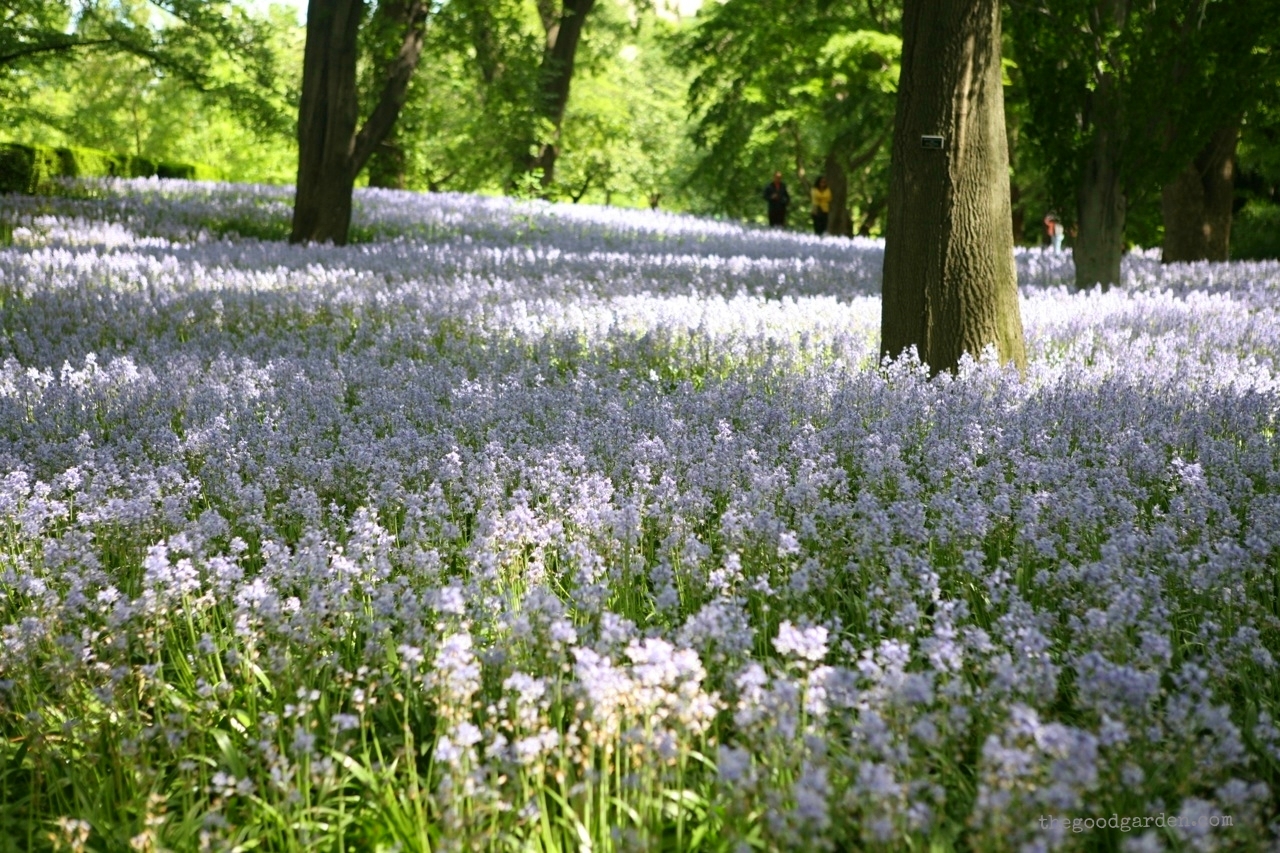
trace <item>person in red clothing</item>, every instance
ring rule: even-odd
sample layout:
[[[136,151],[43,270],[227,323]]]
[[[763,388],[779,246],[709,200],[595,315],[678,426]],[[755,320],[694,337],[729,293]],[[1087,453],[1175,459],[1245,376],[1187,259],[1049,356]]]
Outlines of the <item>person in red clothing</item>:
[[[1061,252],[1064,234],[1064,227],[1055,211],[1051,211],[1044,217],[1044,223],[1046,231],[1046,235],[1049,239],[1055,252]]]

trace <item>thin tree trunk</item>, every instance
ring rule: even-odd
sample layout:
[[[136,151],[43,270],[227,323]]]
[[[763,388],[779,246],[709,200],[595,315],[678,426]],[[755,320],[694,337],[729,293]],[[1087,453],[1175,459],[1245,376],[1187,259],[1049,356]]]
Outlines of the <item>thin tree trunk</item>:
[[[1165,229],[1162,256],[1164,263],[1202,260],[1225,261],[1229,259],[1229,243],[1234,195],[1235,157],[1240,128],[1234,124],[1216,132],[1191,163],[1169,184],[1162,189],[1162,215]]]
[[[1104,290],[1120,281],[1120,269],[1124,248],[1124,234],[1127,206],[1120,168],[1119,144],[1113,125],[1098,124],[1093,148],[1083,170],[1078,197],[1078,232],[1074,241],[1073,250],[1077,288],[1084,289],[1100,284]]]
[[[291,242],[331,242],[345,244],[349,230],[354,179],[351,151],[358,118],[356,72],[358,56],[357,37],[363,13],[362,0],[309,0],[298,126],[299,162]]]
[[[824,175],[832,194],[827,232],[833,235],[848,237],[852,236],[852,222],[848,194],[848,175],[837,152],[839,146],[838,142],[827,154],[824,167]]]
[[[1011,181],[1010,190],[1011,216],[1011,228],[1014,244],[1018,244],[1022,241],[1025,228],[1025,213],[1021,206],[1021,188]]]
[[[976,355],[993,345],[1000,360],[1026,367],[1010,226],[1008,159],[1001,78],[999,0],[909,0],[904,4],[902,66],[895,120],[883,289],[881,354],[895,358],[913,345],[933,372],[954,369],[964,353]],[[942,135],[943,149],[923,148],[924,135]]]
[[[596,0],[564,0],[558,15],[554,13],[554,5],[546,0],[539,0],[539,9],[546,32],[546,46],[540,69],[538,115],[551,129],[551,138],[539,140],[529,148],[536,150],[527,162],[519,165],[526,171],[542,169],[541,184],[545,189],[553,183],[556,163],[559,152],[559,137],[569,97],[576,56],[586,18],[594,6]]]
[[[331,242],[340,246],[348,241],[355,178],[378,145],[388,136],[404,103],[409,80],[420,58],[426,21],[427,5],[419,0],[384,0],[377,10],[402,26],[403,37],[399,50],[384,70],[384,87],[370,115],[358,132],[357,38],[364,13],[363,0],[309,0],[298,127],[299,161],[291,242]]]
[[[1077,199],[1077,234],[1072,246],[1077,288],[1084,289],[1099,284],[1105,289],[1120,281],[1120,267],[1124,249],[1124,233],[1128,202],[1121,163],[1124,141],[1121,135],[1124,127],[1120,95],[1112,67],[1122,67],[1119,57],[1110,57],[1113,61],[1102,65],[1086,107],[1085,124],[1094,133],[1092,147],[1082,169]],[[1093,29],[1099,33],[1113,26],[1122,30],[1127,25],[1130,0],[1100,0],[1094,11]]]
[[[867,237],[871,236],[873,229],[885,208],[888,200],[885,195],[880,194],[871,197],[868,201],[867,207],[862,212],[862,217],[856,232],[858,236]]]
[[[828,153],[825,163],[825,173],[832,192],[832,204],[827,233],[848,237],[853,236],[854,228],[848,186],[849,174],[855,174],[874,159],[888,137],[887,129],[871,141],[863,151],[848,159],[847,150],[856,143],[848,137],[837,139]],[[883,199],[878,201],[873,200],[870,206],[870,221],[874,221],[883,207]],[[864,216],[864,224],[868,223]]]
[[[463,6],[476,62],[486,87],[491,86],[498,77],[502,66],[502,55],[491,0],[452,0],[456,4]]]

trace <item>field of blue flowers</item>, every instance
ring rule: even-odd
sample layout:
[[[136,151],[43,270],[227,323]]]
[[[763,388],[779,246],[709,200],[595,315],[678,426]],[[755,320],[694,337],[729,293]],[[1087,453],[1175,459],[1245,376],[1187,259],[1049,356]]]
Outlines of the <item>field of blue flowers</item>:
[[[1121,288],[1073,293],[1070,255],[1018,250],[1030,366],[1025,379],[982,360],[931,381],[919,364],[878,362],[880,243],[806,237],[662,213],[360,190],[353,246],[294,247],[273,239],[288,229],[289,190],[149,181],[81,185],[60,198],[0,197],[0,843],[0,850],[98,851],[1257,850],[1280,845],[1280,262],[1162,266],[1152,253],[1128,255]]]

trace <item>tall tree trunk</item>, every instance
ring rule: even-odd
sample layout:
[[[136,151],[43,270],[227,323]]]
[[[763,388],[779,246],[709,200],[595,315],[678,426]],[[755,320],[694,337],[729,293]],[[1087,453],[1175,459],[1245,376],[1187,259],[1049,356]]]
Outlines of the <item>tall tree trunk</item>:
[[[824,175],[832,194],[827,232],[833,235],[851,237],[853,227],[848,195],[848,176],[838,152],[839,143],[828,152],[824,166]]]
[[[832,215],[832,224],[828,224],[827,233],[838,234],[842,237],[852,237],[855,233],[853,208],[849,201],[849,175],[856,174],[875,158],[888,138],[887,127],[863,149],[849,158],[846,152],[857,142],[846,136],[838,139],[827,157],[828,169],[835,169],[841,189],[840,202],[841,222],[836,223],[834,208]],[[884,208],[884,196],[872,197],[863,211],[863,218],[855,231],[862,237],[866,236]],[[837,198],[835,184],[832,184],[831,204],[835,206]],[[847,156],[837,156],[836,151],[845,151]],[[827,182],[832,183],[831,173],[828,172]]]
[[[1234,124],[1216,132],[1188,166],[1162,190],[1162,215],[1165,229],[1162,256],[1164,263],[1202,260],[1225,261],[1229,259],[1229,242],[1234,194],[1235,158],[1240,126]]]
[[[1077,234],[1072,246],[1077,288],[1084,289],[1099,284],[1105,289],[1120,281],[1120,267],[1124,249],[1124,233],[1128,202],[1121,164],[1124,142],[1122,136],[1124,124],[1119,86],[1113,68],[1124,67],[1120,56],[1110,56],[1095,79],[1095,86],[1086,103],[1085,124],[1094,133],[1091,149],[1081,171],[1077,202]],[[1123,30],[1127,24],[1130,0],[1098,0],[1093,21],[1094,30],[1100,32],[1111,26]]]
[[[498,27],[495,17],[492,0],[452,0],[453,4],[463,9],[477,66],[486,87],[492,85],[498,77],[502,67],[501,37],[497,31]]]
[[[403,37],[398,51],[385,67],[383,91],[365,123],[358,131],[357,38],[364,14],[364,0],[309,0],[298,127],[299,161],[291,242],[331,242],[340,246],[348,241],[354,180],[375,149],[389,134],[404,103],[408,84],[421,55],[427,12],[426,3],[419,0],[382,0],[377,11],[400,25]]]
[[[1084,289],[1099,284],[1105,289],[1120,281],[1120,269],[1124,248],[1124,235],[1127,201],[1120,172],[1120,146],[1114,125],[1098,124],[1092,150],[1083,168],[1078,197],[1078,232],[1074,241],[1073,250],[1077,288]]]
[[[350,224],[352,195],[355,173],[352,169],[351,149],[358,118],[356,75],[358,56],[357,37],[363,13],[362,0],[309,0],[298,126],[299,160],[291,242],[310,241],[345,244]]]
[[[828,225],[828,234],[850,237],[855,233],[848,188],[850,174],[855,174],[875,158],[888,137],[887,129],[869,142],[862,151],[849,155],[858,141],[850,136],[839,137],[829,150],[825,163],[825,174],[832,193],[831,213]],[[873,199],[864,218],[863,227],[869,228],[883,206],[883,199]]]
[[[539,0],[538,6],[546,32],[546,45],[540,69],[537,116],[551,129],[551,138],[538,140],[530,148],[532,153],[528,162],[519,165],[526,171],[542,169],[541,184],[545,189],[553,183],[556,162],[559,151],[559,137],[569,97],[576,56],[586,18],[595,4],[595,0],[564,0],[557,15],[551,0]]]
[[[1013,362],[1022,370],[1026,362],[1010,227],[1008,157],[1001,78],[1001,26],[998,0],[906,0],[902,17],[903,47],[893,144],[882,306],[882,355],[896,357],[913,345],[932,371],[954,370],[964,352],[976,355],[993,345],[1001,362]],[[922,136],[942,135],[942,149],[925,148]]]

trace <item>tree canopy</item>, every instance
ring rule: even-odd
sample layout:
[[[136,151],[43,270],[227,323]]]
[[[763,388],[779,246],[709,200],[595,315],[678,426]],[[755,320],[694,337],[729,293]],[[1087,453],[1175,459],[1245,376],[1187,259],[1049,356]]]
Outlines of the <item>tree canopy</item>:
[[[280,21],[250,15],[237,3],[196,0],[113,0],[83,0],[74,4],[61,0],[16,0],[0,17],[0,69],[5,85],[12,88],[21,72],[84,61],[87,55],[108,54],[140,60],[157,78],[172,78],[211,101],[229,107],[241,120],[254,127],[273,132],[286,132],[290,126],[290,105],[296,98],[281,50]]]
[[[894,0],[728,0],[704,3],[693,17],[666,0],[626,3],[579,0],[451,0],[433,5],[417,66],[407,81],[397,119],[354,181],[410,189],[517,193],[571,201],[668,207],[761,222],[760,187],[776,169],[801,193],[821,173],[833,188],[832,233],[882,235],[887,218],[893,109],[901,63],[901,3]],[[1038,222],[1054,208],[1067,226],[1083,284],[1108,280],[1126,246],[1162,244],[1173,259],[1175,238],[1227,217],[1216,250],[1225,254],[1227,227],[1238,251],[1255,255],[1280,252],[1272,220],[1278,169],[1273,164],[1278,26],[1266,0],[1181,0],[1144,5],[1125,0],[1007,0],[1004,9],[1005,92],[1014,238],[1023,244],[1043,239]],[[13,0],[0,11],[0,115],[12,141],[109,147],[158,159],[209,159],[234,179],[288,182],[296,179],[296,126],[302,82],[303,34],[294,15],[237,2],[185,0]],[[363,122],[375,111],[400,41],[376,11],[395,2],[367,2],[357,41],[357,117]],[[1206,175],[1230,172],[1234,183],[1208,185]]]
[[[1043,167],[1050,200],[1079,231],[1075,257],[1080,286],[1117,281],[1129,211],[1159,198],[1161,188],[1196,156],[1216,130],[1236,122],[1256,105],[1274,56],[1265,46],[1277,27],[1273,4],[1260,0],[1175,0],[1159,3],[1136,3],[1126,0],[1010,0],[1008,17],[1017,74],[1025,85],[1028,120],[1024,135]]]
[[[690,180],[716,208],[737,216],[748,216],[758,208],[759,184],[779,168],[803,182],[827,171],[831,183],[847,183],[847,202],[854,212],[852,228],[867,233],[883,213],[887,192],[888,150],[901,47],[894,4],[838,4],[820,0],[730,0],[706,7],[697,24],[682,40],[679,60],[696,73],[690,88],[690,108],[695,118],[693,141],[701,153]],[[849,224],[832,230],[849,232]]]

